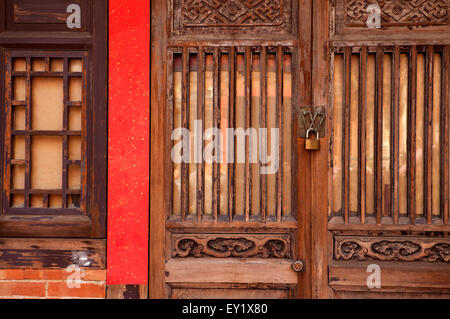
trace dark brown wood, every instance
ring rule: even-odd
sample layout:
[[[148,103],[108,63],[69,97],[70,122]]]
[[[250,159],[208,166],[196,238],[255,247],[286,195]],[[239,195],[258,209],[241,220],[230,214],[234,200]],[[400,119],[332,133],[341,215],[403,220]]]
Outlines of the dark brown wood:
[[[54,239],[0,239],[0,269],[22,268],[27,269],[58,268],[65,268],[75,263],[79,264],[81,268],[94,269],[106,269],[106,240]]]
[[[350,123],[351,84],[351,57],[352,53],[350,48],[345,48],[344,58],[345,62],[344,63],[345,74],[344,79],[344,87],[343,124],[343,129],[342,136],[344,137],[342,155],[343,179],[343,189],[342,193],[343,213],[344,221],[347,225],[349,222],[349,198],[350,162]]]
[[[107,285],[107,294],[106,299],[148,299],[148,285]]]
[[[375,142],[375,154],[376,158],[375,171],[375,182],[376,188],[375,192],[376,206],[375,204],[377,223],[381,225],[383,207],[382,206],[383,191],[382,182],[382,154],[383,118],[383,75],[384,53],[383,48],[379,47],[376,53],[376,82],[375,115],[375,121],[376,133],[374,134]]]
[[[250,47],[246,47],[245,52],[245,114],[245,130],[249,129],[251,126],[251,114],[252,107],[251,100],[252,91],[251,82],[251,71],[252,59]],[[250,137],[246,138],[245,159],[246,160],[245,167],[245,219],[247,222],[250,220],[251,200],[251,178],[250,155]]]
[[[359,95],[358,99],[359,103],[359,136],[360,140],[359,145],[359,155],[360,161],[358,164],[359,167],[358,188],[359,207],[361,224],[364,224],[366,219],[366,139],[368,134],[370,138],[370,133],[366,132],[366,113],[367,103],[366,105],[367,98],[366,94],[367,66],[367,47],[363,47],[360,54],[359,87]]]
[[[441,187],[442,191],[441,196],[443,196],[442,201],[443,202],[441,215],[443,218],[444,225],[449,225],[450,196],[449,191],[450,193],[450,170],[449,166],[450,156],[449,150],[450,142],[450,123],[449,119],[450,113],[449,97],[450,81],[450,47],[446,45],[443,53],[442,78],[442,110],[441,115],[442,117],[441,134],[444,138],[441,148],[443,164],[441,164],[443,168],[441,176],[443,188]]]
[[[312,298],[329,298],[330,292],[327,282],[328,273],[327,262],[329,258],[327,248],[328,237],[326,231],[328,206],[327,197],[328,175],[327,171],[328,165],[328,147],[321,147],[321,151],[311,154],[311,225],[311,242],[312,264],[311,268]],[[331,8],[330,2],[325,0],[314,0],[312,3],[313,20],[312,21],[312,85],[312,105],[317,106],[329,105],[329,82],[330,81],[329,66],[330,60],[328,42],[329,11]],[[324,145],[329,145],[330,139],[330,131],[327,127],[325,138],[320,142]]]
[[[284,57],[282,47],[278,45],[276,54],[277,68],[276,66],[277,77],[276,81],[277,81],[276,87],[277,93],[277,126],[279,129],[279,141],[278,145],[279,167],[276,178],[276,211],[277,221],[281,222],[282,216],[282,200],[283,166],[284,157],[283,156],[283,113],[283,63]]]
[[[431,225],[432,219],[432,169],[433,171],[432,162],[433,132],[433,107],[434,109],[433,100],[433,91],[434,69],[434,51],[432,46],[428,46],[426,52],[425,94],[425,117],[424,121],[425,125],[424,131],[425,135],[424,139],[425,143],[424,152],[424,166],[426,171],[425,175],[424,192],[425,206],[426,222]]]
[[[7,49],[9,59],[18,57],[26,59],[26,72],[9,72],[14,76],[22,76],[26,78],[26,102],[10,101],[11,107],[22,106],[26,111],[26,131],[9,131],[5,134],[25,137],[26,149],[24,161],[11,161],[11,165],[23,165],[26,169],[25,187],[23,191],[25,199],[25,209],[10,209],[8,203],[3,203],[2,217],[0,217],[0,236],[49,237],[79,237],[104,238],[106,226],[106,145],[107,141],[106,118],[106,102],[107,36],[107,4],[103,1],[94,2],[81,0],[83,31],[92,30],[91,17],[95,17],[96,31],[92,33],[68,32],[63,36],[38,33],[19,36],[16,30],[57,30],[44,21],[39,21],[39,14],[43,20],[56,15],[45,15],[49,6],[56,10],[64,4],[62,2],[48,1],[37,3],[20,0],[14,11],[29,20],[11,24],[6,23],[0,30],[9,29],[9,35],[0,34],[2,45],[25,44],[34,50],[21,50]],[[31,78],[37,76],[41,77],[50,76],[65,78],[65,90],[63,131],[40,131],[32,130],[31,115]],[[62,136],[64,142],[63,177],[63,187],[62,191],[52,190],[47,191],[31,189],[31,147],[33,136]],[[67,189],[67,169],[69,165],[80,165],[83,172],[80,210],[67,208],[68,196],[81,194]],[[82,136],[83,159],[79,161],[69,161],[67,157],[67,141],[69,136]],[[83,97],[81,102],[68,102],[67,91],[69,77],[82,77]],[[82,111],[82,132],[68,131],[68,107],[80,107]],[[67,60],[71,57],[81,58],[83,62],[83,72],[68,72]],[[63,209],[49,209],[49,197],[51,193],[63,195]],[[61,72],[53,72],[50,67],[51,57],[66,59],[66,68]],[[39,194],[43,195],[43,209],[28,209],[31,194]],[[45,71],[31,71],[31,58],[43,58]],[[4,16],[13,17],[8,10],[13,1],[2,1],[0,13]],[[9,183],[5,187],[6,194],[5,198],[9,199],[10,192],[20,194],[23,190],[10,190]],[[79,215],[81,210],[88,218],[69,216],[75,214]],[[54,51],[45,51],[52,41]],[[4,140],[8,146],[12,141],[6,135]],[[55,28],[63,26],[67,32],[65,21]],[[85,43],[95,43],[91,46],[86,48]],[[90,136],[88,144],[86,136]]]
[[[235,75],[236,67],[236,54],[235,47],[231,47],[230,52],[229,75],[230,79],[229,92],[229,128],[235,127],[235,111],[233,105],[235,105],[235,101],[236,79]],[[235,199],[235,186],[234,181],[235,167],[234,163],[229,165],[228,174],[228,209],[229,221],[232,222],[234,217]],[[234,154],[234,159],[236,158],[236,154]]]
[[[30,197],[28,191],[31,187],[31,136],[27,135],[25,138],[25,160],[26,164],[25,171],[25,187],[26,191],[25,196],[24,207],[30,207]],[[31,69],[31,61],[30,57],[26,57],[26,105],[26,125],[25,123],[26,130],[31,131],[32,129],[32,117],[31,94],[31,75],[30,77]],[[11,115],[13,111],[12,108],[10,108]],[[10,131],[13,131],[12,127]],[[12,60],[10,63],[12,64]],[[12,122],[10,125],[12,126]]]
[[[391,122],[391,146],[390,150],[391,152],[390,156],[391,186],[392,184],[390,197],[391,199],[391,205],[390,209],[394,224],[397,224],[399,220],[399,131],[400,121],[399,117],[400,87],[400,49],[397,45],[394,50],[393,58],[392,83]]]
[[[296,295],[293,288],[293,285],[283,285],[261,284],[257,285],[253,284],[243,284],[239,285],[235,284],[231,285],[197,285],[193,283],[179,285],[175,284],[171,284],[171,290],[169,298],[174,299],[243,299],[294,299]]]
[[[225,289],[224,284],[240,289],[240,296],[255,297],[254,286],[261,290],[267,295],[275,289],[268,279],[275,281],[289,297],[297,296],[296,286],[300,278],[292,269],[292,261],[297,259],[300,250],[304,258],[309,258],[311,231],[299,232],[297,218],[304,224],[302,230],[310,228],[306,214],[311,218],[311,209],[298,209],[302,200],[309,206],[311,201],[310,184],[310,152],[297,150],[305,145],[297,142],[297,120],[295,116],[296,100],[293,101],[293,123],[284,123],[283,104],[283,63],[287,54],[292,55],[293,59],[302,63],[301,68],[296,62],[292,64],[292,93],[296,99],[304,99],[298,90],[307,94],[312,103],[311,84],[311,55],[307,49],[311,42],[312,2],[306,0],[300,5],[308,10],[308,23],[302,23],[302,29],[308,30],[307,34],[302,33],[302,46],[298,45],[297,32],[300,36],[296,22],[298,13],[303,12],[295,1],[283,2],[291,15],[294,7],[294,16],[287,27],[294,31],[283,38],[275,33],[270,33],[263,36],[254,34],[255,26],[249,25],[239,26],[239,36],[224,40],[220,31],[213,36],[202,33],[203,24],[196,29],[183,25],[183,20],[173,19],[181,12],[177,1],[168,5],[152,2],[152,92],[150,218],[150,298],[182,297],[183,293],[192,294],[195,288],[197,297],[219,295],[220,288],[227,298],[238,292]],[[173,167],[164,163],[170,154],[170,143],[164,143],[172,128],[169,124],[173,115],[172,95],[173,87],[172,80],[166,81],[165,76],[171,76],[170,52],[174,52],[185,60],[187,54],[199,54],[200,66],[198,72],[197,94],[198,119],[205,119],[205,92],[213,98],[213,124],[218,127],[222,121],[220,110],[221,82],[223,72],[229,71],[229,127],[234,128],[240,115],[244,121],[243,128],[248,129],[255,120],[260,120],[260,127],[267,127],[267,107],[269,97],[276,105],[276,126],[283,132],[285,124],[292,125],[293,153],[291,165],[293,169],[292,193],[298,195],[298,182],[307,186],[299,198],[292,195],[293,209],[283,217],[282,205],[283,167],[276,177],[275,194],[268,194],[266,176],[261,176],[262,212],[251,211],[254,193],[258,189],[252,189],[252,169],[256,169],[249,161],[249,137],[246,137],[246,150],[242,190],[239,199],[243,199],[244,213],[237,219],[235,215],[236,177],[234,164],[228,166],[228,216],[222,216],[219,210],[222,205],[220,171],[223,167],[214,162],[212,175],[205,176],[207,170],[197,165],[197,218],[180,218],[168,209],[172,203],[169,193],[173,191]],[[259,71],[251,68],[257,54],[260,58],[261,106],[261,119],[252,119],[252,73]],[[213,186],[212,195],[213,210],[211,216],[205,216],[205,183]],[[205,55],[214,62],[211,68],[213,83],[210,87],[205,87]],[[277,56],[273,69],[275,82],[268,83],[268,53]],[[245,80],[241,87],[237,87],[236,55],[244,62],[240,71]],[[276,202],[275,211],[271,220],[266,219],[268,195]],[[232,256],[223,256],[214,249],[214,245],[234,247]],[[188,115],[188,91],[183,83],[183,112]],[[309,277],[309,285],[297,287],[311,296],[312,282]],[[229,65],[226,70],[219,64],[225,54],[229,56]],[[247,247],[251,241],[262,250],[262,254]],[[182,191],[187,197],[187,179],[182,181]],[[240,109],[236,108],[237,96],[244,99]],[[202,3],[192,3],[186,10],[200,7]],[[233,259],[246,257],[247,252],[252,262]],[[287,235],[291,240],[288,246],[282,246]],[[321,281],[326,282],[325,272],[321,269]],[[218,4],[224,10],[228,1]],[[322,163],[326,160],[326,150],[321,157]],[[273,263],[276,254],[282,261]],[[215,29],[215,21],[206,28]],[[183,80],[189,71],[183,68]],[[182,209],[190,207],[183,200]],[[225,34],[229,27],[220,27]],[[325,105],[325,95],[319,100]],[[237,252],[241,246],[245,255]],[[261,237],[272,239],[254,241]],[[205,246],[201,253],[197,248],[201,246]],[[317,65],[327,66],[318,60]],[[187,124],[183,116],[183,128]],[[312,273],[311,265],[307,274]],[[282,247],[289,247],[288,252]],[[193,261],[191,255],[197,256]],[[256,6],[267,6],[263,3]],[[281,143],[279,151],[283,151]]]
[[[69,111],[67,103],[69,99],[69,80],[67,74],[69,70],[69,63],[68,58],[64,58],[63,61],[63,93],[64,97],[63,104],[64,109],[63,112],[63,130],[68,132],[69,128]],[[62,170],[63,177],[62,186],[63,190],[62,199],[62,207],[67,209],[68,201],[67,191],[68,187],[68,167],[67,162],[69,158],[68,151],[68,136],[64,134],[63,139],[63,147]]]
[[[417,47],[413,46],[409,54],[409,90],[408,123],[409,131],[407,145],[408,143],[408,192],[408,209],[410,217],[410,222],[413,226],[416,221],[416,186],[417,188],[416,179],[416,118],[417,112],[416,108],[417,102],[415,93],[417,89]]]
[[[93,0],[45,0],[37,2],[30,0],[5,0],[5,9],[1,20],[5,19],[5,28],[9,31],[54,31],[87,32],[93,32],[93,24],[95,23],[92,14],[94,10],[92,7]],[[81,29],[69,29],[66,24],[66,20],[70,13],[66,13],[66,8],[71,4],[76,4],[80,5],[81,11]]]
[[[197,102],[197,114],[199,119],[204,123],[204,59],[204,52],[202,47],[199,47],[198,52],[198,74],[197,91],[198,95]],[[197,202],[196,206],[198,221],[201,221],[204,213],[204,165],[203,161],[197,165]]]
[[[450,240],[443,238],[428,238],[414,237],[410,236],[407,238],[396,236],[375,236],[361,238],[356,236],[346,236],[336,235],[334,238],[334,260],[359,261],[371,260],[375,262],[382,261],[409,262],[407,263],[418,262],[427,262],[433,264],[450,263],[450,256],[447,249],[450,245]]]
[[[171,192],[170,185],[171,187],[170,177],[172,176],[169,165],[163,165],[171,155],[165,151],[161,151],[161,147],[167,140],[169,134],[166,133],[166,92],[166,48],[168,35],[167,32],[168,29],[167,24],[168,19],[167,4],[162,1],[151,1],[151,59],[152,63],[151,72],[151,122],[150,161],[151,165],[150,178],[150,221],[149,268],[149,298],[166,298],[165,287],[165,235],[166,229],[165,225],[167,210],[169,204],[166,200],[166,195]]]
[[[216,47],[213,52],[213,62],[214,66],[213,73],[213,127],[216,128],[220,128],[220,116],[221,112],[220,107],[220,76],[219,72],[220,68],[220,60],[219,49]],[[216,152],[215,156],[216,160],[213,164],[213,169],[212,206],[214,219],[217,220],[218,218],[220,206],[220,169],[218,161],[221,155]],[[215,149],[217,150],[222,147],[217,139],[215,139]]]
[[[297,242],[297,250],[298,258],[304,261],[305,265],[303,272],[298,275],[298,281],[297,294],[299,298],[312,298],[313,284],[312,274],[314,266],[312,249],[313,249],[311,242],[305,239],[312,237],[312,208],[311,179],[312,175],[311,168],[311,154],[305,150],[305,140],[299,138],[299,124],[301,120],[296,114],[293,118],[295,125],[293,128],[293,149],[297,154],[292,163],[296,163],[297,169],[295,174],[292,179],[297,185],[293,189],[293,194],[296,210],[294,214],[298,221]],[[301,107],[306,107],[311,106],[313,102],[312,81],[312,51],[310,45],[313,38],[312,28],[313,22],[312,9],[313,11],[313,2],[309,0],[299,0],[299,15],[303,16],[299,21],[299,44],[298,51],[293,53],[293,65],[297,65],[302,69],[302,74],[297,74],[293,72],[294,78],[293,91],[298,93],[293,96],[296,103]],[[298,109],[293,108],[296,113]]]
[[[181,127],[186,129],[189,128],[189,115],[190,111],[189,94],[190,84],[189,75],[190,71],[189,64],[189,56],[188,52],[187,47],[184,47],[182,54],[182,82],[181,86],[182,90],[181,115]],[[186,220],[186,218],[189,213],[189,167],[188,163],[183,162],[181,165],[181,216],[182,220]]]
[[[260,121],[260,127],[267,128],[267,48],[263,46],[261,53],[260,61],[261,65],[260,68],[261,76],[260,80],[261,90],[261,107],[260,111],[261,116]],[[266,198],[267,190],[267,176],[262,174],[260,175],[261,198],[260,208],[261,214],[261,221],[266,221],[267,213],[267,196]]]

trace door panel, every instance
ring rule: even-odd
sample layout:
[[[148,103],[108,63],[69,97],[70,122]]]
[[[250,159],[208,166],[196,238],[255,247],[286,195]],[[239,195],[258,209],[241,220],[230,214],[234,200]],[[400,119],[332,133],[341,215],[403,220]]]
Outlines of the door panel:
[[[336,298],[353,298],[357,293],[364,297],[447,297],[450,285],[449,233],[449,71],[450,59],[448,9],[449,0],[418,2],[410,1],[365,1],[338,0],[336,11],[332,12],[334,27],[331,33],[331,87],[333,112],[330,166],[334,168],[330,173],[332,189],[329,193],[329,251],[333,253],[329,267],[329,283]],[[370,4],[380,8],[380,28],[372,28],[366,23],[370,13],[364,9]],[[381,273],[381,286],[375,289],[370,288],[366,281],[376,267]]]
[[[310,7],[287,0],[253,2],[249,1],[189,1],[175,0],[166,6],[156,1],[152,3],[152,116],[150,243],[150,298],[294,298],[310,287],[299,285],[300,276],[293,269],[293,264],[309,245],[308,233],[300,231],[298,220],[305,220],[306,206],[311,194],[299,191],[309,189],[309,174],[301,175],[301,169],[309,166],[310,154],[300,150],[305,144],[298,137],[297,109],[300,105],[298,92],[310,92],[309,72],[309,54],[301,54],[304,45],[309,45],[311,37],[298,38],[303,24],[297,24],[298,13],[303,9],[303,15],[311,14]]]

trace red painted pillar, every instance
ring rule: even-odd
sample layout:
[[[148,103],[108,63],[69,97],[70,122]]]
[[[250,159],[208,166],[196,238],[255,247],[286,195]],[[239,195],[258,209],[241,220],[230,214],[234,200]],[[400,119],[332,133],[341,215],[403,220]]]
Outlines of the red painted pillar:
[[[149,96],[150,82],[150,0],[109,0],[109,143],[108,166],[108,222],[107,253],[107,284],[146,284],[148,280],[148,230],[149,194],[149,144],[150,100]]]

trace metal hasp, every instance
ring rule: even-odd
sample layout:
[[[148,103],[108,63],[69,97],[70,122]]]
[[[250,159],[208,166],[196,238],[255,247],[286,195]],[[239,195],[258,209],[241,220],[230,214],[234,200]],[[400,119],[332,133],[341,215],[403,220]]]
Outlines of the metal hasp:
[[[309,108],[300,109],[299,114],[301,121],[303,125],[303,131],[301,128],[299,132],[305,132],[305,139],[306,137],[305,145],[305,149],[311,151],[315,151],[320,150],[320,131],[325,121],[326,116],[325,111],[325,107],[318,107],[313,111]],[[311,136],[315,133],[316,138],[312,140]]]
[[[326,127],[325,123],[326,117],[326,106],[322,106],[312,107],[308,106],[306,107],[301,107],[297,109],[298,120],[299,130],[298,130],[300,138],[306,138],[307,133],[311,128],[321,136],[326,136]]]

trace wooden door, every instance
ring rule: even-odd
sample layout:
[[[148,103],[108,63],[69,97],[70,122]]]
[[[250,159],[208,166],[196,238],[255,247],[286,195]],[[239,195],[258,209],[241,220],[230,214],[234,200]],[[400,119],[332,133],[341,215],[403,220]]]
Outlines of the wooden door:
[[[329,8],[332,28],[330,34],[332,113],[330,117],[333,138],[330,149],[330,169],[329,230],[330,234],[329,249],[332,254],[329,269],[329,280],[334,298],[397,298],[450,297],[449,164],[449,68],[450,58],[449,15],[449,0],[425,1],[396,0],[388,1],[368,1],[336,0]],[[369,276],[375,274],[382,280],[369,284]]]
[[[311,107],[311,1],[276,0],[268,1],[173,0],[169,1],[152,1],[151,155],[150,224],[150,298],[289,298],[311,296],[311,230],[310,153],[304,150],[304,129],[298,116],[300,107]],[[304,272],[295,272],[293,265],[298,260],[304,261]],[[242,139],[242,132],[249,134]]]

